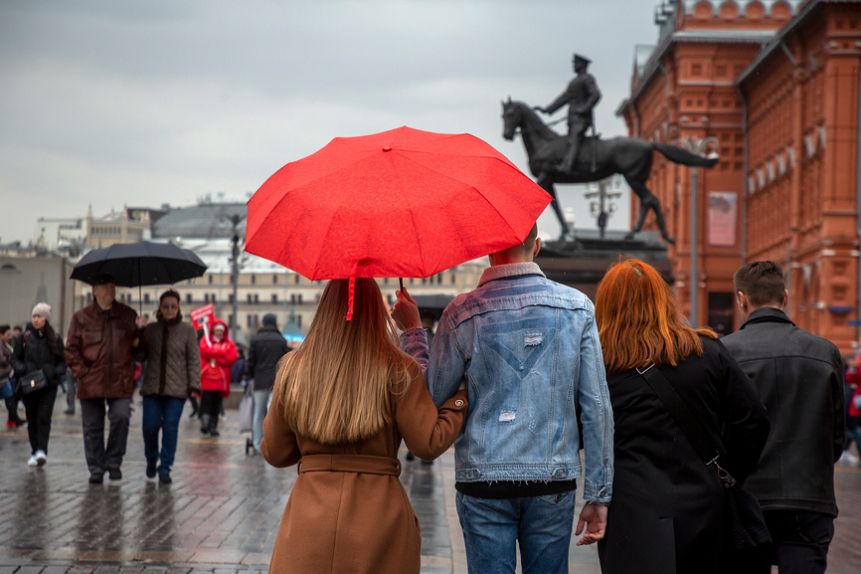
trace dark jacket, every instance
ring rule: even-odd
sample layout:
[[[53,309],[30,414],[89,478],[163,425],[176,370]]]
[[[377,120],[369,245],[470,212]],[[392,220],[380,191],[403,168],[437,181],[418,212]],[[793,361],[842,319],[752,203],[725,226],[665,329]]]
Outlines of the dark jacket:
[[[201,393],[200,374],[200,358],[198,340],[191,324],[181,321],[181,315],[173,322],[166,321],[159,311],[156,322],[149,323],[147,328],[149,335],[148,360],[140,390],[141,396],[154,395],[186,399],[193,393]]]
[[[12,366],[18,378],[23,377],[26,373],[36,370],[42,370],[49,385],[57,387],[61,378],[66,372],[67,366],[64,357],[63,340],[57,335],[57,353],[52,351],[47,336],[44,331],[28,330],[21,337],[21,344],[15,346],[12,359]]]
[[[705,465],[663,404],[642,376],[633,371],[607,375],[615,422],[615,475],[605,538],[598,544],[603,574],[723,573],[721,561],[725,553],[721,545],[726,536],[724,511],[726,494],[714,468]],[[704,349],[703,357],[691,356],[676,366],[663,366],[659,368],[717,446],[721,445],[719,463],[742,481],[754,468],[767,437],[769,426],[766,412],[752,383],[721,343],[713,339],[701,338]]]
[[[286,341],[275,326],[265,325],[251,338],[246,365],[246,372],[248,377],[254,380],[254,390],[259,391],[273,389],[278,362],[289,350]]]
[[[103,311],[95,302],[77,311],[73,316],[68,334],[65,352],[67,362],[78,380],[78,399],[103,398],[130,398],[133,394],[135,368],[133,358],[139,357],[148,344],[147,330],[138,330],[135,324],[137,313],[129,307],[115,301],[109,311]],[[138,338],[138,348],[133,348],[133,343]]]
[[[772,429],[757,468],[744,486],[758,498],[764,510],[795,509],[837,515],[833,483],[834,464],[842,452],[844,441],[844,398],[842,361],[837,347],[828,341],[795,326],[783,311],[773,308],[762,308],[752,312],[739,331],[722,338],[723,342],[755,384],[769,413]]]

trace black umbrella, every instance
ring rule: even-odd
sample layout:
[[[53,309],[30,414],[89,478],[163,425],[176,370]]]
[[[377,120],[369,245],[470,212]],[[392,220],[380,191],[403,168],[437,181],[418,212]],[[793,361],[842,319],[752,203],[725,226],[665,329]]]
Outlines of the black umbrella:
[[[154,243],[147,240],[129,244],[116,244],[106,248],[96,249],[86,254],[73,269],[71,278],[91,284],[98,275],[109,274],[114,278],[117,286],[130,287],[136,286],[140,288],[145,285],[153,285],[172,284],[180,281],[202,276],[208,267],[191,251],[169,243]]]

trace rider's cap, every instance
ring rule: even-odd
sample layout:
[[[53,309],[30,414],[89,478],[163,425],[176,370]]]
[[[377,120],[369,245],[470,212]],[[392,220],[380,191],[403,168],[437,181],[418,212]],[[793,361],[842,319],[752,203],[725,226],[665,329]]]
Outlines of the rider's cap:
[[[573,56],[573,60],[575,64],[583,64],[587,65],[591,63],[591,60],[579,54],[575,53]]]

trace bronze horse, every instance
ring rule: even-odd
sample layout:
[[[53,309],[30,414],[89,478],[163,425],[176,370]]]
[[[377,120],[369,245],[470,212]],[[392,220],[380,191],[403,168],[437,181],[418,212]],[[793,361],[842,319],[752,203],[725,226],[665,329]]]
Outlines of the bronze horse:
[[[639,198],[640,207],[638,221],[626,238],[630,239],[641,229],[648,210],[654,211],[661,234],[668,243],[674,243],[674,239],[667,233],[659,200],[645,185],[650,174],[653,161],[653,151],[657,150],[674,163],[690,166],[713,167],[719,159],[713,154],[707,157],[694,154],[674,145],[650,142],[639,138],[619,137],[604,140],[600,139],[585,138],[582,144],[573,168],[570,172],[561,172],[559,167],[566,152],[567,140],[547,126],[529,106],[522,102],[513,101],[509,98],[508,102],[503,102],[504,138],[512,141],[518,127],[528,156],[530,170],[537,179],[537,183],[553,197],[552,204],[562,229],[562,239],[571,235],[557,200],[554,183],[583,183],[601,180],[617,173],[622,175]]]

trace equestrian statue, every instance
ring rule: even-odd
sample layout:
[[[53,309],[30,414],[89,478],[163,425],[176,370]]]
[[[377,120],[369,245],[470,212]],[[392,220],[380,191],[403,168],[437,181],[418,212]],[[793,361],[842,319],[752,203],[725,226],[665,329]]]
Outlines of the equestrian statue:
[[[529,160],[530,171],[537,179],[537,183],[553,197],[552,204],[562,230],[561,239],[570,238],[570,230],[563,216],[554,188],[555,183],[584,183],[602,180],[614,174],[621,174],[639,198],[640,207],[638,221],[626,239],[632,239],[635,233],[640,231],[649,210],[653,211],[662,236],[669,244],[675,241],[667,232],[659,200],[645,185],[650,174],[653,161],[653,153],[656,149],[672,162],[688,166],[711,167],[717,163],[719,157],[714,153],[704,156],[694,154],[678,146],[629,137],[619,137],[603,140],[595,133],[592,111],[601,96],[594,78],[587,70],[590,60],[575,53],[573,60],[574,69],[577,74],[563,93],[546,108],[536,107],[538,111],[551,113],[568,104],[568,136],[561,136],[542,121],[532,108],[524,103],[510,100],[502,103],[504,124],[503,137],[511,141],[519,129]],[[589,137],[585,134],[590,127],[593,131]]]

